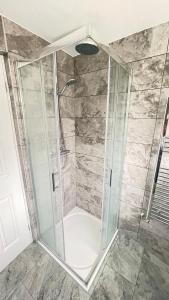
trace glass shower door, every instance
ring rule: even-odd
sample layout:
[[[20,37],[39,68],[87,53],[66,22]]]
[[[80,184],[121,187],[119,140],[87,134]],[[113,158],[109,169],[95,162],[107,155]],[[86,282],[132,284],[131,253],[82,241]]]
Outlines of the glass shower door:
[[[60,168],[59,161],[60,157],[59,146],[59,136],[57,128],[57,124],[56,111],[57,107],[56,102],[56,81],[56,62],[55,53],[42,59],[26,65],[18,69],[22,102],[23,107],[25,127],[29,152],[29,158],[30,162],[34,188],[34,194],[36,202],[39,225],[39,240],[45,245],[55,254],[64,260],[64,245],[62,215],[62,199],[60,179]]]
[[[118,223],[118,216],[120,203],[121,185],[122,179],[123,161],[126,141],[125,136],[127,115],[128,101],[129,73],[120,65],[116,62],[110,57],[109,59],[108,98],[106,128],[106,144],[105,165],[104,188],[103,207],[102,230],[102,249],[106,248],[112,239],[117,229]]]

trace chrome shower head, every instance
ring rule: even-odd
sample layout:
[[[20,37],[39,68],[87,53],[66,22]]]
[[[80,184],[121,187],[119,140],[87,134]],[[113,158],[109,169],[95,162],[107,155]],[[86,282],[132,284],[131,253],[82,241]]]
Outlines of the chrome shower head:
[[[82,41],[78,44],[75,47],[76,51],[80,54],[87,55],[92,55],[98,53],[99,49],[97,45],[91,38],[87,38],[86,40]]]
[[[76,83],[77,82],[76,79],[72,78],[73,79],[68,80],[65,85],[62,89],[61,91],[58,91],[58,95],[61,96],[65,90],[66,88],[67,87],[68,87]]]

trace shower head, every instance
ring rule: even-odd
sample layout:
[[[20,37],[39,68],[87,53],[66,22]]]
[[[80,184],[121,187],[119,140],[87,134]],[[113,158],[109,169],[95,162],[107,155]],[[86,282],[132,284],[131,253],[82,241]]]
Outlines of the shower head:
[[[77,45],[75,47],[76,51],[80,54],[87,55],[92,55],[98,53],[99,49],[97,45],[92,39],[88,38],[87,39],[81,42]]]
[[[66,88],[67,87],[68,87],[76,83],[76,79],[72,78],[73,79],[68,80],[65,85],[62,89],[61,91],[58,91],[58,95],[61,96],[65,90]]]
[[[68,86],[72,85],[76,83],[76,79],[73,78],[71,79],[66,82],[66,86]]]

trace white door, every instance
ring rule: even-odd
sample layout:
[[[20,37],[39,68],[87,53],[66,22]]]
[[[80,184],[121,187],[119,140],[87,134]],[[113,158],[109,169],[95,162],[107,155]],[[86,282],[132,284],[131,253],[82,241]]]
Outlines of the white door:
[[[6,72],[5,71],[3,56],[0,56],[0,272],[4,269],[20,252],[32,242],[32,237],[29,224],[29,221],[22,180],[18,154],[17,149],[14,128],[10,103],[9,92],[7,86]]]

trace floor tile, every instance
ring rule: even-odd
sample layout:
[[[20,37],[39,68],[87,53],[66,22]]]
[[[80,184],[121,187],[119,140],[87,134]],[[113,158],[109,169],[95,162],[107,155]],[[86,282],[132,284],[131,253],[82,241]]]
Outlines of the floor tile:
[[[105,266],[103,273],[101,276],[99,281],[92,295],[91,296],[90,300],[128,300],[132,299],[133,289],[134,291],[134,286],[119,274],[115,271],[107,266]]]
[[[143,249],[142,245],[128,235],[126,234],[120,234],[117,243],[113,249],[107,263],[109,267],[113,268],[114,270],[118,272],[125,278],[132,283],[135,284],[136,282],[140,266],[143,253]]]
[[[62,273],[62,270],[60,266],[47,254],[41,259],[41,260],[38,265],[34,265],[36,266],[30,270],[31,271],[27,273],[23,281],[23,283],[24,285],[32,296],[33,298],[37,299],[39,296],[41,292],[43,286],[46,281],[53,273],[57,273],[57,275],[61,277]]]
[[[168,265],[166,265],[145,252],[143,256],[143,258],[135,290],[133,300],[168,300],[169,298],[169,269]]]
[[[151,253],[151,255],[157,256],[162,262],[169,265],[169,241],[156,235],[146,231],[147,230],[141,230],[139,234],[138,235],[138,239],[140,242],[145,248],[145,249]]]
[[[28,292],[25,287],[21,284],[18,288],[19,289],[17,289],[13,292],[12,293],[7,300],[33,300],[33,299]]]
[[[33,243],[23,251],[20,255],[25,262],[29,268],[30,269],[34,267],[40,263],[41,263],[41,259],[46,255],[46,251],[37,243]]]
[[[29,271],[30,270],[28,265],[25,261],[22,256],[19,256],[0,273],[0,300],[4,299],[6,300],[9,295],[11,292],[11,291],[15,289],[17,285],[19,285],[25,276]]]

